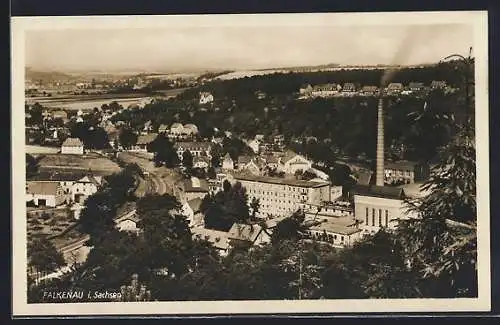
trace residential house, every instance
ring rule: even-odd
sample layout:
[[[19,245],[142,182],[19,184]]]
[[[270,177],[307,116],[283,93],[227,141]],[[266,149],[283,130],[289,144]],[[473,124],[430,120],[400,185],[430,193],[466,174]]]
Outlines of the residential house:
[[[229,243],[228,232],[220,231],[211,229],[207,229],[202,227],[198,227],[190,229],[194,239],[203,240],[207,241],[212,244],[213,247],[216,248],[221,256],[226,256],[230,248]]]
[[[446,81],[438,80],[433,80],[431,83],[431,89],[443,89],[447,87],[447,85]]]
[[[225,170],[234,170],[234,162],[229,153],[226,153],[226,154],[223,159],[222,164],[222,169]]]
[[[184,128],[184,134],[188,136],[190,136],[198,134],[198,127],[196,125],[192,124],[188,123],[190,124],[185,124],[183,128]]]
[[[410,82],[408,87],[412,92],[416,92],[421,91],[424,89],[424,84],[421,82]]]
[[[26,188],[26,201],[28,202],[32,201],[35,206],[54,207],[58,206],[66,202],[66,196],[62,187],[57,181],[28,181]]]
[[[161,134],[167,133],[169,132],[169,128],[168,125],[164,124],[161,124],[158,129],[158,133]]]
[[[292,151],[287,150],[284,154],[279,160],[278,170],[282,171],[288,174],[294,174],[297,170],[305,171],[312,168],[312,162],[300,155]]]
[[[182,162],[182,156],[184,152],[184,151],[189,150],[193,157],[202,156],[203,156],[207,157],[210,161],[211,157],[211,143],[209,142],[175,142],[174,147],[177,152],[179,158]]]
[[[200,96],[199,100],[199,104],[205,104],[210,103],[214,101],[214,98],[212,94],[208,92],[200,92],[199,95]]]
[[[247,224],[234,223],[228,233],[229,245],[233,248],[238,247],[249,248],[255,245],[260,245],[264,244],[269,243],[271,238],[269,233],[263,228],[259,225],[255,224],[251,225]]]
[[[195,198],[185,202],[182,206],[182,214],[187,217],[187,218],[189,222],[189,227],[203,227],[204,225],[204,217],[200,209],[202,201],[202,199],[198,197],[196,198]]]
[[[73,184],[84,177],[88,174],[86,171],[78,172],[73,171],[69,172],[65,172],[55,171],[51,170],[49,171],[42,170],[38,174],[34,176],[29,179],[31,181],[38,181],[51,182],[55,181],[59,183],[63,189],[64,194],[67,195],[67,200],[70,201],[72,196],[71,196]]]
[[[148,152],[148,145],[150,144],[157,138],[158,134],[154,133],[144,135],[144,134],[138,136],[138,138],[136,144],[132,146],[130,150],[128,151],[137,152]]]
[[[356,87],[354,83],[344,83],[344,84],[342,88],[342,92],[347,93],[354,93],[356,91]]]
[[[389,184],[396,183],[406,183],[404,184],[414,183],[415,181],[424,180],[428,177],[430,172],[429,167],[425,164],[421,164],[416,162],[408,161],[402,160],[404,161],[390,162],[385,162],[384,169],[384,182]]]
[[[193,157],[193,167],[196,168],[203,169],[207,169],[209,166],[210,162],[207,157],[201,156],[195,156],[197,157]]]
[[[132,233],[138,235],[141,231],[140,227],[138,227],[138,224],[140,220],[140,219],[135,213],[131,215],[128,214],[121,218],[115,220],[115,226],[119,231],[123,231]]]
[[[84,146],[82,141],[78,138],[67,138],[63,143],[61,147],[61,153],[64,154],[72,154],[83,155],[84,151]]]
[[[172,137],[179,137],[183,135],[184,131],[184,126],[180,123],[173,123],[170,128],[169,132],[169,136]]]
[[[88,197],[96,193],[103,185],[103,178],[100,176],[86,175],[86,176],[73,183],[71,191],[71,200],[78,203],[83,204]]]
[[[184,203],[193,199],[198,198],[203,199],[209,191],[208,181],[196,177],[192,177],[189,179],[184,179],[179,181],[175,184],[174,193],[178,198],[180,202]]]
[[[400,94],[403,90],[404,88],[402,83],[391,83],[387,86],[386,90],[388,95],[393,95]]]
[[[350,247],[357,241],[362,238],[362,230],[355,226],[355,223],[352,218],[330,218],[315,222],[310,226],[308,228],[307,233],[310,239],[321,242],[327,243],[337,248]],[[346,224],[340,221],[344,219],[351,223],[346,225]]]
[[[262,174],[265,164],[262,160],[257,157],[250,158],[250,160],[243,162],[244,161],[239,159],[243,157],[239,157],[238,162],[238,168],[239,170],[248,172],[253,175],[262,175]]]
[[[311,96],[318,97],[329,97],[333,96],[338,93],[336,84],[325,84],[321,85],[316,85],[312,88],[311,95]]]
[[[378,90],[379,91],[377,86],[373,86],[367,85],[362,87],[361,92],[364,95],[368,96],[372,96],[378,94]]]

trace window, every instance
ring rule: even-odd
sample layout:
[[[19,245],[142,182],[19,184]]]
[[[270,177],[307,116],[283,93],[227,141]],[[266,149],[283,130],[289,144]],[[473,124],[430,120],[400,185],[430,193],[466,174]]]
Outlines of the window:
[[[378,221],[379,227],[382,226],[382,211],[383,210],[379,209],[379,219]]]
[[[341,241],[344,241],[344,236],[341,236]]]
[[[388,224],[388,210],[385,210],[385,225],[387,228]]]
[[[368,221],[369,215],[369,210],[367,206],[366,208],[366,217],[365,224],[368,225],[369,223],[369,219]]]
[[[372,226],[375,226],[375,209],[372,209]]]

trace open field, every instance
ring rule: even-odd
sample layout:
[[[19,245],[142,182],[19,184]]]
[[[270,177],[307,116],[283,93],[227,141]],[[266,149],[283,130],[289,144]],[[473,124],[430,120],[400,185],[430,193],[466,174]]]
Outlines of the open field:
[[[103,174],[110,174],[121,171],[121,168],[114,162],[97,154],[75,155],[49,154],[42,157],[40,161],[40,170],[48,169],[55,170],[80,170],[100,172]]]

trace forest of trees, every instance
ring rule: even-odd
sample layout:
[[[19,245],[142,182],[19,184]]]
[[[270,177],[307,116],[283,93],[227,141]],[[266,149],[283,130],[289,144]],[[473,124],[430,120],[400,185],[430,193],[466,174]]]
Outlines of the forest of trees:
[[[348,80],[362,84],[379,83],[383,71],[376,70],[277,74],[211,82],[198,88],[190,89],[173,99],[151,103],[142,110],[126,111],[113,119],[128,121],[135,129],[150,119],[155,127],[176,122],[197,124],[201,137],[210,137],[216,134],[216,130],[231,131],[236,137],[253,138],[257,133],[267,136],[283,133],[287,146],[305,147],[304,138],[315,138],[319,144],[315,150],[305,150],[314,160],[334,159],[335,155],[360,156],[372,159],[375,154],[377,99],[366,97],[296,100],[294,95],[303,83],[308,82],[312,84]],[[456,132],[455,124],[463,122],[465,111],[462,106],[465,100],[463,91],[447,94],[440,90],[435,90],[422,97],[408,97],[385,99],[385,136],[387,155],[394,158],[427,162],[435,157],[439,148],[450,140]],[[393,81],[420,81],[428,84],[433,80],[444,80],[454,86],[463,86],[463,74],[452,62],[431,67],[415,69],[404,69],[396,73]],[[198,94],[202,89],[214,93],[215,101],[210,108],[200,109],[197,102]],[[255,90],[266,91],[269,96],[265,99],[257,99],[254,94]],[[436,120],[438,115],[444,118]]]

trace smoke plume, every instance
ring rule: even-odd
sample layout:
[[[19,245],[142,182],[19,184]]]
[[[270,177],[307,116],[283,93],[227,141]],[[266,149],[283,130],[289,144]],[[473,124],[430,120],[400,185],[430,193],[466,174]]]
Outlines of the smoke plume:
[[[420,37],[421,30],[416,26],[408,26],[405,32],[405,36],[394,56],[391,62],[391,65],[396,65],[400,64],[406,60],[410,56],[415,45],[421,42]],[[390,68],[385,70],[382,76],[380,83],[381,88],[385,88],[389,83],[395,74],[398,70],[398,68]]]

